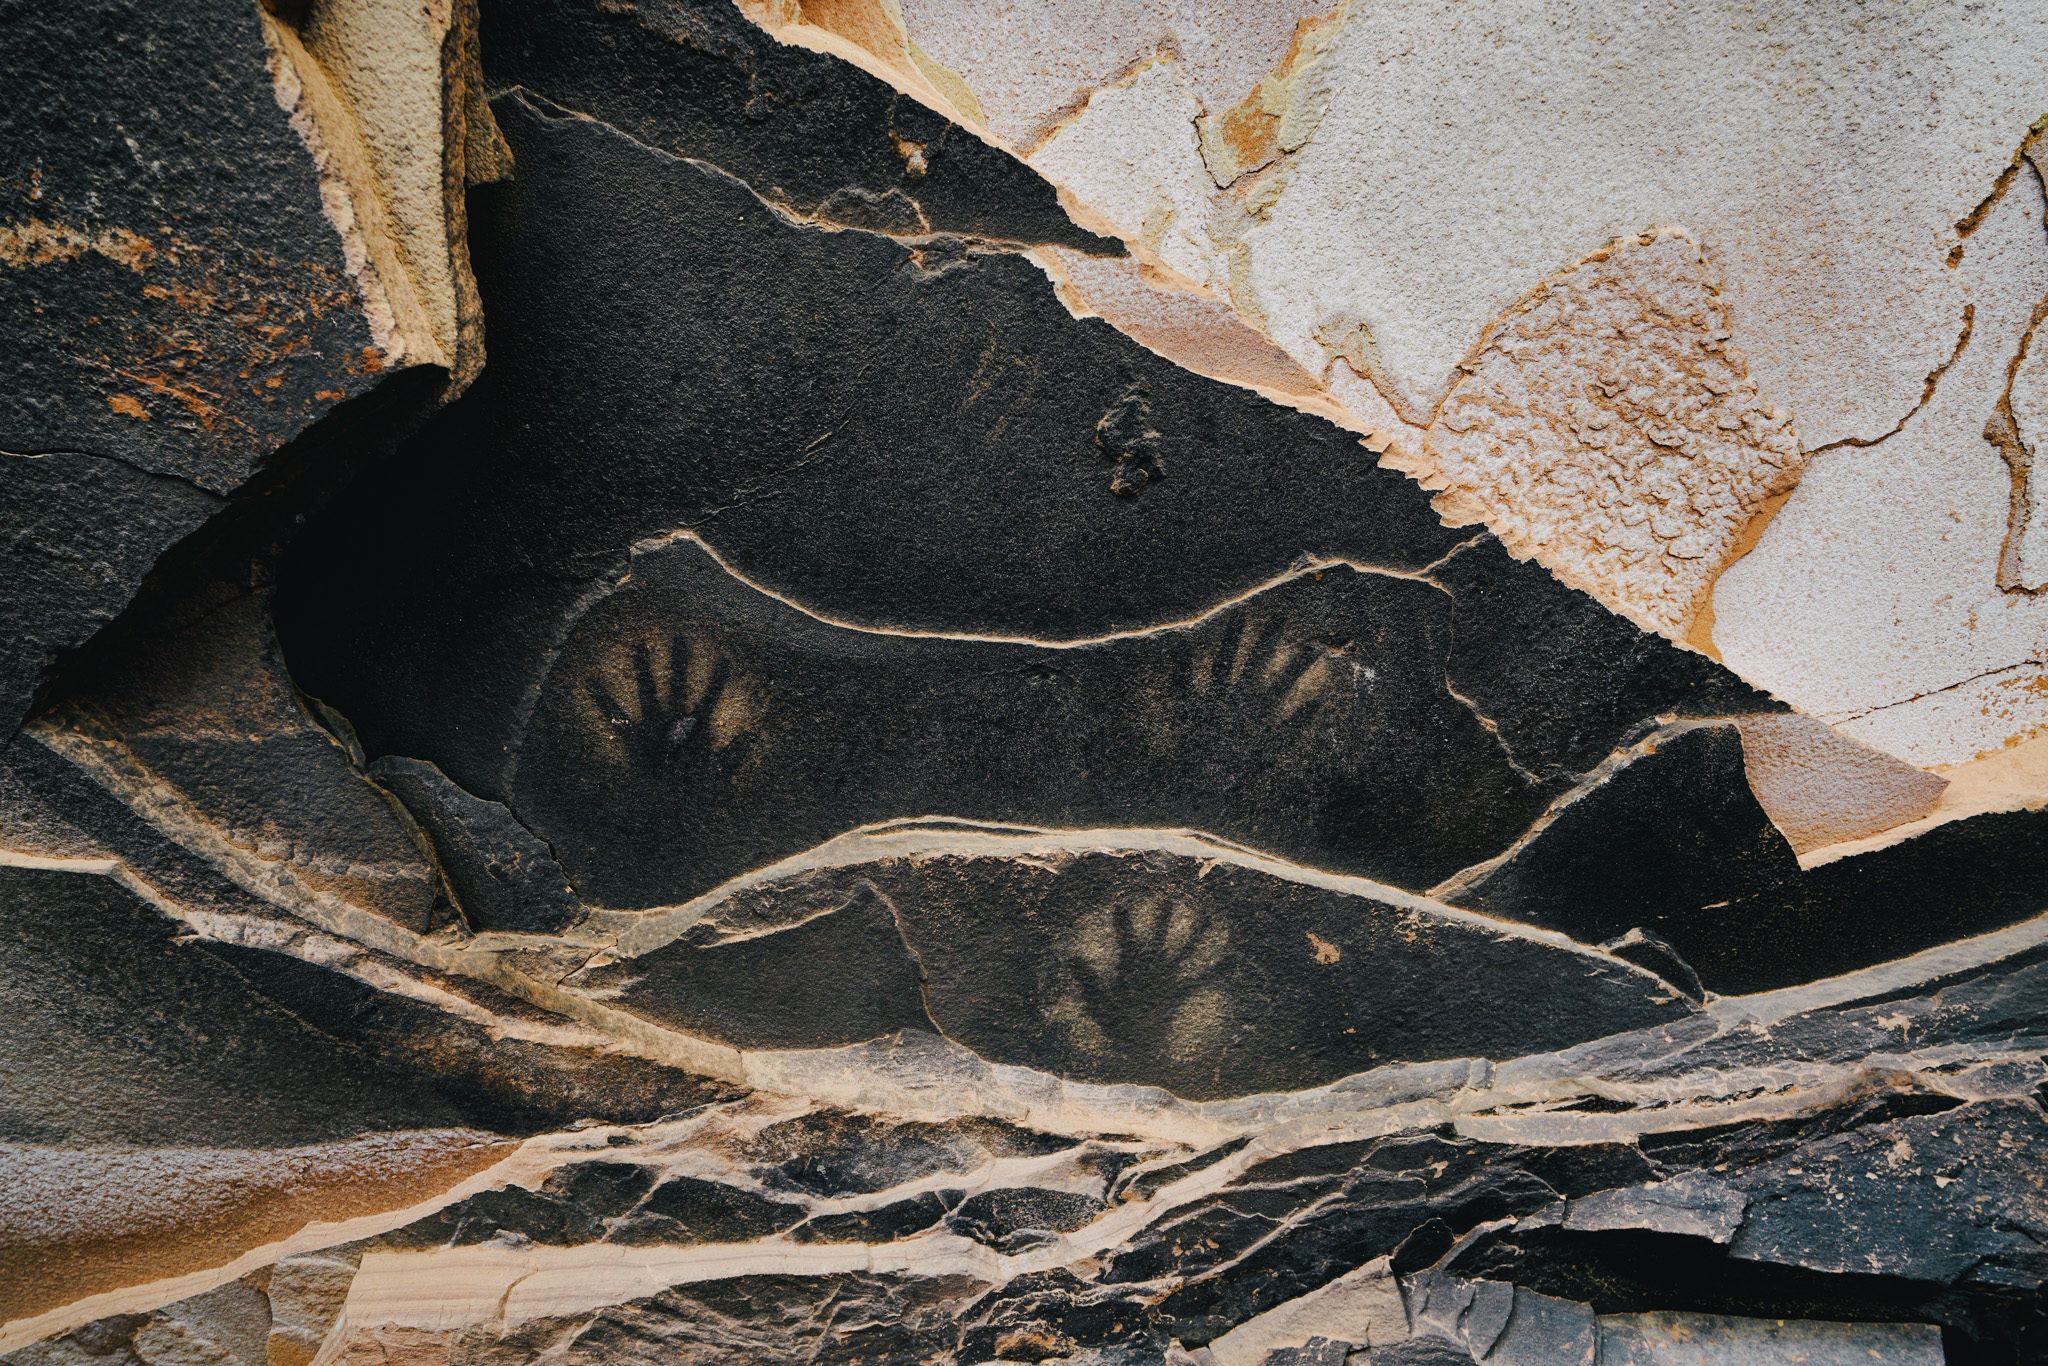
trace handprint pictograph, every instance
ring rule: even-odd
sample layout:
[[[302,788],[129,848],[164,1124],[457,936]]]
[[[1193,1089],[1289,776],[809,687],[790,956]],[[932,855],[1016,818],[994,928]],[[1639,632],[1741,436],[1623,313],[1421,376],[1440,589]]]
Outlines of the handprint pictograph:
[[[1056,973],[1061,989],[1049,994],[1048,1016],[1063,1025],[1076,1045],[1090,1052],[1193,1059],[1227,1045],[1236,1033],[1231,994],[1222,978],[1231,949],[1228,925],[1175,890],[1150,889],[1116,901],[1079,919],[1058,948]]]
[[[1187,749],[1248,748],[1271,757],[1319,735],[1326,741],[1379,682],[1376,670],[1364,659],[1357,639],[1342,633],[1315,634],[1293,627],[1274,613],[1255,613],[1239,621],[1210,625],[1186,648],[1160,661],[1148,686],[1136,691],[1151,750],[1158,755]]]
[[[584,690],[601,730],[637,775],[653,779],[734,772],[751,750],[760,703],[757,689],[733,668],[732,659],[714,643],[679,634],[669,638],[643,637],[631,641],[625,661],[585,677]]]

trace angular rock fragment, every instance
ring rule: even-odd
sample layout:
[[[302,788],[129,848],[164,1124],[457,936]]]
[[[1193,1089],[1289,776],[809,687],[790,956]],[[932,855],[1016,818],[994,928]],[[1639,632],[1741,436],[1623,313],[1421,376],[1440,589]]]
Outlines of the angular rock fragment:
[[[588,1161],[562,1166],[548,1177],[542,1192],[600,1218],[622,1215],[641,1201],[656,1180],[656,1170],[636,1163],[609,1161]]]
[[[1572,1231],[1635,1229],[1697,1237],[1725,1244],[1741,1226],[1749,1201],[1744,1195],[1701,1173],[1693,1172],[1647,1186],[1599,1192],[1572,1202],[1561,1226]]]
[[[891,906],[866,885],[855,885],[841,906],[780,933],[719,943],[683,946],[646,956],[617,971],[580,977],[624,1008],[689,1032],[745,1048],[829,1048],[886,1036],[903,1029],[937,1030],[925,1008],[918,961],[906,944]]]
[[[545,844],[533,837],[503,804],[485,801],[466,793],[427,763],[386,755],[366,770],[367,775],[396,796],[433,841],[440,869],[446,874],[469,924],[475,929],[547,933],[569,929],[583,916],[583,908]]]
[[[803,1204],[779,1200],[712,1182],[675,1176],[656,1188],[638,1207],[638,1217],[613,1232],[614,1240],[634,1245],[749,1242],[796,1225],[808,1212]]]
[[[344,747],[310,717],[278,655],[262,596],[249,594],[220,604],[194,604],[197,617],[131,649],[132,662],[81,692],[67,714],[114,746],[136,767],[138,777],[173,790],[231,844],[261,859],[288,864],[310,885],[421,933],[432,927],[441,882],[399,808],[351,767]]]
[[[347,1291],[360,1261],[360,1251],[344,1246],[316,1253],[284,1258],[271,1267],[264,1293],[269,1305],[270,1327],[266,1341],[265,1361],[271,1366],[308,1366],[345,1305]]]
[[[1640,625],[1682,640],[1751,521],[1795,486],[1801,466],[1800,444],[1786,416],[1760,398],[1740,350],[1732,348],[1721,282],[1698,243],[1675,229],[1617,241],[1538,289],[1491,325],[1441,404],[1425,443],[1428,466],[1413,470],[1450,519],[1487,522],[1514,555],[1537,560]]]
[[[528,1245],[565,1246],[593,1242],[604,1236],[604,1224],[566,1202],[514,1186],[485,1191],[447,1206],[418,1221],[381,1237],[379,1246],[413,1249],[509,1242]]]
[[[195,530],[224,505],[219,496],[173,475],[154,473],[114,458],[69,451],[22,453],[0,449],[0,506],[6,510],[6,574],[11,587],[0,607],[0,636],[11,642],[0,656],[0,711],[9,732],[26,712],[52,664],[62,653],[77,649],[127,604],[162,549]]]
[[[495,89],[514,85],[604,122],[653,148],[716,165],[792,216],[904,237],[946,234],[999,242],[1056,245],[1086,254],[1122,255],[1122,244],[1075,227],[1049,184],[1001,149],[841,58],[778,43],[727,0],[636,0],[606,5],[583,0],[543,0],[494,8],[483,30],[483,70]]]
[[[1740,725],[1750,787],[1796,853],[1803,854],[1830,844],[1855,840],[1911,822],[1929,813],[1948,785],[1948,779],[1919,769],[1844,736],[1813,718],[1795,715],[1761,716],[1746,717]]]
[[[895,946],[904,965],[901,1011],[988,1059],[1094,1082],[1147,1084],[1198,1099],[1316,1086],[1379,1063],[1528,1052],[1684,1017],[1691,1007],[1660,978],[1576,945],[1529,936],[1364,884],[1343,888],[1265,868],[1158,852],[1061,852],[1055,847],[1018,856],[933,856],[871,863],[797,880],[792,892],[826,908],[785,928],[718,943],[718,911],[691,936],[632,958],[582,971],[569,984],[599,990],[618,1008],[669,1022],[709,1022],[713,1035],[744,1047],[819,1046],[881,1036],[897,1017],[873,1011],[876,956]],[[750,909],[775,901],[773,883],[749,893]],[[874,936],[875,949],[857,948],[862,932]],[[723,1021],[758,1020],[743,1031]],[[840,1036],[818,1036],[843,1020]]]
[[[307,0],[266,7],[265,33],[278,83],[278,101],[291,110],[294,128],[321,167],[323,198],[348,251],[351,268],[386,359],[439,365],[451,372],[450,390],[459,392],[483,365],[480,305],[466,255],[466,187],[505,178],[511,158],[492,122],[477,64],[477,0],[464,0],[418,11],[380,6],[368,0]]]
[[[948,1230],[1006,1252],[1017,1252],[1050,1241],[1050,1235],[1077,1229],[1095,1220],[1103,1210],[1100,1200],[1070,1192],[1023,1188],[985,1192],[969,1198],[952,1211],[946,1222]]]
[[[1672,945],[1661,937],[1638,927],[1599,946],[1604,951],[1636,964],[1661,977],[1692,1001],[1702,1002],[1704,991],[1697,974]]]
[[[1323,413],[1326,400],[1321,382],[1272,342],[1240,320],[1225,300],[1176,286],[1162,273],[1137,260],[1085,255],[1072,249],[1042,248],[1031,253],[1054,279],[1063,301],[1078,314],[1099,316],[1139,343],[1197,374],[1252,389],[1287,405]]]
[[[862,1115],[819,1111],[763,1128],[745,1149],[751,1175],[771,1190],[829,1197],[868,1194],[938,1176],[961,1176],[1002,1158],[1045,1156],[1073,1148],[1077,1140],[1028,1130],[1000,1121],[973,1118],[941,1123],[921,1122],[893,1123]]]
[[[945,1200],[936,1193],[928,1193],[870,1211],[814,1216],[791,1234],[799,1242],[839,1242],[884,1243],[894,1241],[936,1227],[948,1212]]]
[[[577,1364],[602,1362],[622,1353],[688,1361],[743,1360],[818,1360],[851,1365],[869,1360],[917,1362],[943,1360],[959,1343],[959,1330],[948,1320],[981,1287],[970,1277],[954,1274],[912,1278],[851,1272],[818,1277],[756,1274],[675,1287],[649,1299],[610,1307],[582,1318],[538,1320],[506,1335],[487,1330],[462,1336],[467,1358],[496,1366],[529,1360],[548,1343],[566,1341],[566,1359]]]
[[[1408,1316],[1399,1283],[1384,1260],[1374,1260],[1313,1291],[1254,1318],[1209,1343],[1207,1349],[1218,1366],[1255,1366],[1258,1362],[1291,1361],[1312,1366],[1333,1353],[1340,1364],[1350,1349],[1369,1344],[1377,1354],[1408,1338]]]
[[[1817,1140],[1741,1176],[1733,1183],[1751,1197],[1751,1208],[1730,1246],[1731,1256],[1835,1272],[1882,1274],[1947,1285],[1965,1278],[1977,1283],[2034,1290],[2048,1280],[2048,1126],[2038,1105],[2027,1101],[1987,1101],[1934,1114],[1904,1118]]]
[[[1436,892],[1454,904],[1600,942],[1639,928],[1668,941],[1708,990],[1724,993],[1770,990],[1907,955],[1955,938],[2018,923],[2048,910],[2048,891],[2020,870],[2037,864],[2048,836],[2048,818],[2032,812],[1993,814],[1951,823],[1875,852],[1805,870],[1753,794],[1745,774],[1744,742],[1736,727],[1707,725],[1645,743],[1643,752],[1563,801],[1505,859],[1468,872]]]

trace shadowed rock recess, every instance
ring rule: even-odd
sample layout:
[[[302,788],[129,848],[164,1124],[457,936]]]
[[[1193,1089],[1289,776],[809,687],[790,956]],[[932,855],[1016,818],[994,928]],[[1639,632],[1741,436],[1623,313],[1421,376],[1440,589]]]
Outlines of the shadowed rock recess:
[[[2048,227],[2039,161],[2048,85],[2020,3],[1946,16],[1677,18],[1649,57],[1633,21],[1566,2],[1548,22],[1481,0],[1456,23],[1410,7],[918,0],[207,0],[159,6],[0,6],[0,578],[0,1361],[10,1366],[990,1366],[1792,1366],[2048,1362],[2048,766],[2027,558]],[[1834,619],[1864,508],[1938,601],[1868,571],[1871,600]],[[1662,171],[1577,112],[1699,107]],[[1878,455],[1926,471],[1955,536],[1913,531]],[[1496,117],[1516,122],[1482,196],[1462,160]]]

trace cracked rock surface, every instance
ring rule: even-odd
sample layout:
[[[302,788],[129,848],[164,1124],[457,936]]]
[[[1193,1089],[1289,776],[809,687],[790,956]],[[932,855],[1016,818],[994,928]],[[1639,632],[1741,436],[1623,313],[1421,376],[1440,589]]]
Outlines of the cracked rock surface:
[[[162,13],[104,3],[0,14],[0,198],[0,569],[0,1353],[7,1366],[473,1366],[778,1363],[890,1366],[1841,1366],[2048,1361],[2048,779],[2033,718],[2043,305],[2038,21],[2019,4],[1940,13],[1609,15],[1300,4],[722,0],[211,0]]]

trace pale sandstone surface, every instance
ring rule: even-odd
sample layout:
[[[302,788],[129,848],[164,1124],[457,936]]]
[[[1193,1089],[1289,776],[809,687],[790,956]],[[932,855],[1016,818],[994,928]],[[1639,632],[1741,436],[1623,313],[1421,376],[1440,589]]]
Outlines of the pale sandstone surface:
[[[1947,783],[1932,808],[1920,817],[1866,837],[1815,848],[1802,856],[1802,864],[1811,866],[1883,848],[1912,839],[1942,825],[1980,815],[2039,810],[2048,805],[2048,735],[1941,772]]]
[[[2013,369],[2008,400],[2011,447],[2006,458],[2014,465],[2012,517],[2002,584],[2032,592],[2048,589],[2048,339],[2043,339],[2038,315],[2032,331],[2023,341]]]
[[[1298,22],[1327,10],[1329,0],[1278,0],[1247,5],[1226,0],[1122,0],[1086,7],[1059,0],[1036,0],[993,6],[966,0],[907,0],[901,12],[912,37],[931,57],[959,75],[981,104],[990,132],[1005,145],[1028,151],[1096,88],[1112,82],[1143,60],[1162,53],[1176,54],[1192,93],[1211,111],[1234,103],[1284,58]]]
[[[1692,228],[1729,271],[1737,342],[1749,352],[1764,390],[1794,410],[1811,445],[1880,434],[1911,408],[1966,300],[1943,268],[1957,222],[1982,199],[2048,99],[2041,18],[2020,8],[1852,7],[1569,8],[1538,13],[1448,5],[1352,6],[1340,10],[1293,72],[1281,121],[1282,172],[1244,195],[1259,222],[1247,235],[1246,287],[1240,299],[1297,358],[1320,357],[1316,337],[1333,322],[1366,327],[1378,349],[1395,403],[1423,422],[1482,329],[1536,281],[1618,235],[1677,222]],[[1129,107],[1125,70],[1157,51],[1146,16],[1064,5],[1058,26],[1004,14],[1007,49],[915,4],[904,9],[910,36],[943,61],[949,35],[972,62],[956,69],[984,103],[1063,63],[1097,75],[1096,100]],[[1146,225],[1089,196],[1144,161],[1200,159],[1198,132],[1152,97],[1143,116],[1091,121],[1084,108],[1042,149],[990,122],[995,136],[1038,161],[1060,143],[1075,194],[1138,239]],[[1214,117],[1251,91],[1184,57],[1183,96]],[[1083,57],[1108,47],[1126,58]]]
[[[1951,275],[1972,311],[1967,339],[1937,379],[1931,397],[1894,434],[1868,446],[1845,446],[1810,456],[1804,480],[1749,554],[1723,575],[1714,593],[1714,639],[1726,661],[1746,677],[1860,738],[1923,767],[1964,763],[2048,726],[2048,695],[2038,685],[2048,629],[2048,600],[1999,588],[1999,565],[2010,524],[2011,472],[1985,432],[2006,386],[2008,372],[2048,286],[2048,247],[2039,182],[2023,175],[1984,217]]]
[[[1811,717],[1795,715],[1749,717],[1740,723],[1749,786],[1797,853],[1874,835],[1929,815],[1949,785],[1948,780],[1846,737]]]
[[[1192,133],[1202,109],[1177,62],[1158,60],[1144,64],[1126,79],[1096,92],[1067,126],[1029,157],[1029,164],[1103,215],[1165,265],[1203,286],[1228,294],[1228,272],[1218,255],[1209,219],[1213,213],[1242,216],[1235,206],[1218,194],[1203,164]]]
[[[1333,401],[1317,378],[1240,318],[1224,299],[1179,284],[1163,273],[1131,258],[1100,258],[1050,246],[1034,253],[1060,289],[1060,297],[1078,314],[1099,316],[1149,349],[1196,373],[1258,390],[1277,401],[1300,406],[1344,423],[1357,420]]]
[[[1673,223],[1689,227],[1727,273],[1734,334],[1765,393],[1794,412],[1809,448],[1885,432],[1916,402],[1926,374],[1944,360],[1966,296],[1943,265],[1959,220],[1981,200],[2048,99],[2048,57],[2040,16],[2014,9],[1729,6],[1523,11],[1444,6],[1355,7],[1323,60],[1296,85],[1314,129],[1280,172],[1281,188],[1247,239],[1251,291],[1277,341],[1301,355],[1333,316],[1353,320],[1371,333],[1398,403],[1421,421],[1441,397],[1478,332],[1535,281],[1618,235]]]

